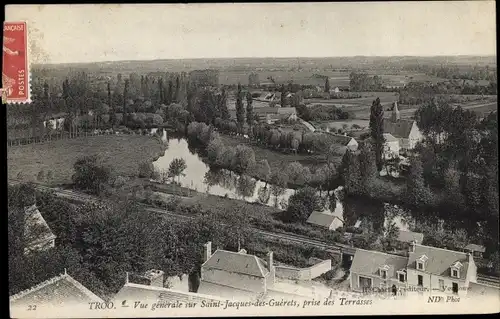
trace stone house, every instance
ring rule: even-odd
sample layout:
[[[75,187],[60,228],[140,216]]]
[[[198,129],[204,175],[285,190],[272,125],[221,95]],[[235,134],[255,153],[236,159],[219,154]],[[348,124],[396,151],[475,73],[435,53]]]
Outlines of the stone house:
[[[335,230],[340,227],[344,227],[344,222],[340,217],[335,215],[331,213],[317,211],[313,211],[307,220],[307,224],[308,223],[325,228],[329,230]]]
[[[351,290],[358,292],[365,292],[381,290],[390,294],[395,287],[400,293],[413,293],[417,291],[424,294],[429,294],[433,291],[437,290],[450,295],[465,295],[470,284],[477,281],[477,267],[471,254],[427,246],[413,243],[410,248],[407,256],[402,256],[358,249],[354,257],[351,268]]]

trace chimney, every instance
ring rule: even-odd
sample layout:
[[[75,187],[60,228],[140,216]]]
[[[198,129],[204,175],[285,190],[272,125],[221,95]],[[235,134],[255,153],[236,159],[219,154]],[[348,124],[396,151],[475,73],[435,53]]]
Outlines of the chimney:
[[[269,270],[272,271],[270,270],[274,267],[273,262],[273,252],[271,251],[267,253],[267,262]]]
[[[416,239],[415,241],[414,239],[410,244],[409,249],[409,253],[414,253],[415,251],[415,247],[417,243]]]
[[[203,258],[204,256],[204,262],[205,262],[211,257],[212,253],[212,249],[211,244],[212,244],[210,241],[205,244],[204,245],[204,253]]]

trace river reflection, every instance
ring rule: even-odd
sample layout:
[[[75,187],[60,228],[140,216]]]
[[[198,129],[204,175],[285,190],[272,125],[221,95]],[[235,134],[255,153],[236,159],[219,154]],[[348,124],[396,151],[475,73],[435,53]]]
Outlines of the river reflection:
[[[163,156],[153,163],[157,170],[168,170],[170,163],[176,158],[183,158],[186,162],[187,168],[184,172],[185,176],[180,176],[179,183],[184,187],[214,195],[243,200],[250,202],[258,202],[270,206],[276,206],[285,210],[289,198],[295,191],[291,189],[285,189],[283,195],[279,196],[277,200],[270,193],[270,185],[262,181],[224,169],[211,169],[200,157],[194,149],[190,148],[186,139],[182,138],[168,138],[168,147]],[[321,195],[326,202],[325,212],[335,215],[345,222],[346,226],[353,226],[360,220],[364,227],[369,222],[376,232],[389,222],[381,202],[362,202],[358,199],[347,198],[342,201],[338,199],[342,188],[340,187],[330,194],[323,192]],[[407,230],[408,226],[399,215],[391,218],[401,230]],[[165,131],[162,138],[167,139]]]

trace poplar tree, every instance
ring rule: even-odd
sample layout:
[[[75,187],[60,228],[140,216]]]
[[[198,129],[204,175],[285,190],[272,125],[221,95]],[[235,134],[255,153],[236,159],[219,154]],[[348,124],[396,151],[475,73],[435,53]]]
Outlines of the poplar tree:
[[[383,165],[382,160],[383,149],[385,141],[383,134],[384,116],[383,108],[378,97],[372,104],[371,109],[370,120],[369,124],[370,132],[371,137],[373,141],[376,161],[378,172],[382,169]]]
[[[246,97],[247,102],[246,113],[246,118],[247,124],[251,127],[253,123],[253,112],[252,97],[250,92],[247,92]]]
[[[236,100],[236,113],[237,121],[240,127],[240,129],[242,128],[245,121],[245,111],[242,99],[242,95],[241,86],[238,82],[238,86]]]

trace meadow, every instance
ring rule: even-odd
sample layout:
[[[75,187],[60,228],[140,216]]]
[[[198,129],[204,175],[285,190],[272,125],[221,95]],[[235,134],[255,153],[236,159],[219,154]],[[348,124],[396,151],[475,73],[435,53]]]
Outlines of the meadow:
[[[85,137],[59,140],[40,144],[32,144],[9,147],[7,151],[8,169],[8,178],[19,178],[26,181],[33,181],[42,169],[45,173],[52,170],[53,176],[52,184],[61,184],[70,183],[74,164],[79,157],[90,155],[99,155],[103,162],[111,166],[117,175],[132,176],[137,174],[139,164],[145,161],[152,162],[163,153],[164,147],[158,140],[152,137],[139,135],[115,136],[101,136]]]

